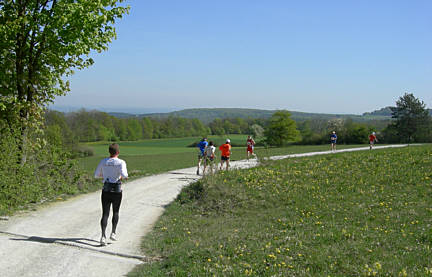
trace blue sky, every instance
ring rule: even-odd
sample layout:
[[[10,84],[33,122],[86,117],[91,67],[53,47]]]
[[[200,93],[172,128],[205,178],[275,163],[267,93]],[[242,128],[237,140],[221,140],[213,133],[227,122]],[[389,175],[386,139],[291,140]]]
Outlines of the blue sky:
[[[334,113],[363,113],[391,105],[406,92],[410,92],[425,102],[432,109],[432,1],[313,1],[239,0],[197,1],[128,0],[132,11],[116,24],[117,38],[104,53],[94,55],[95,64],[89,68],[78,72],[70,78],[72,91],[66,96],[57,98],[54,106],[69,106],[135,112],[177,110],[185,108],[205,108],[227,107],[273,109],[286,109],[296,111]]]

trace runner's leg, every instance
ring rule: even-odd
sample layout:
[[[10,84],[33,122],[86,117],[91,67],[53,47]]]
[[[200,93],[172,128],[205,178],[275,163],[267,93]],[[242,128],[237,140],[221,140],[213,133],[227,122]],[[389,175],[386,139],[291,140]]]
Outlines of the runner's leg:
[[[105,233],[107,225],[107,223],[110,211],[111,201],[110,196],[109,198],[108,192],[102,192],[101,198],[102,206],[102,216],[100,224],[101,224],[102,237],[106,237],[106,233]]]
[[[205,172],[208,165],[212,166],[211,165],[210,162],[209,157],[205,156],[207,157],[204,157],[204,161],[203,172],[203,177],[205,174]]]
[[[198,158],[198,162],[197,171],[197,175],[199,175],[199,170],[201,163],[201,156],[199,153]]]
[[[122,198],[122,194],[121,192],[119,193],[113,193],[113,208],[112,227],[112,233],[116,233],[116,229],[119,219],[119,211],[121,203]]]

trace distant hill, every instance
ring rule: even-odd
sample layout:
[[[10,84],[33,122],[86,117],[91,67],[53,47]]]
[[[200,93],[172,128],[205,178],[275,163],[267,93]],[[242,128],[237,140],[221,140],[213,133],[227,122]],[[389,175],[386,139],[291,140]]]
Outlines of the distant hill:
[[[216,118],[245,118],[243,119],[252,118],[270,118],[275,111],[269,110],[250,109],[232,108],[199,108],[195,109],[186,109],[178,111],[167,113],[156,113],[139,115],[144,117],[161,118],[166,118],[171,116],[175,117],[192,118],[196,118],[200,119],[203,123],[208,123],[212,121]]]
[[[389,105],[388,107],[382,108],[378,110],[372,111],[374,112],[369,112],[363,113],[363,116],[390,116],[391,118],[392,113],[391,108]]]
[[[382,108],[378,110],[372,111],[374,112],[369,112],[363,113],[363,116],[386,116],[391,117],[392,115],[391,107],[389,105],[388,107]],[[432,109],[428,109],[429,115],[431,115],[432,117]]]
[[[212,121],[216,118],[241,118],[245,119],[250,118],[262,118],[266,119],[271,117],[276,110],[245,109],[235,108],[200,108],[198,109],[187,109],[166,113],[156,113],[139,115],[139,117],[166,118],[171,116],[175,117],[192,118],[197,118],[206,124]],[[336,114],[309,113],[293,111],[290,111],[292,118],[296,121],[319,119],[327,120],[337,118],[350,118],[354,121],[358,122],[372,120],[385,120],[391,118],[384,115],[372,115]]]
[[[140,115],[127,113],[119,112],[109,112],[108,114],[118,118],[122,118],[139,117],[143,117]]]
[[[111,112],[109,114],[118,118],[139,117],[139,118],[148,117],[159,119],[170,117],[195,118],[200,119],[205,125],[217,118],[241,118],[246,119],[250,118],[254,119],[259,118],[267,119],[271,117],[276,110],[245,109],[241,108],[197,108],[195,109],[186,109],[177,111],[162,113],[155,113],[139,114]],[[335,114],[313,113],[290,111],[291,115],[291,118],[298,122],[306,120],[328,120],[338,118],[346,119],[350,118],[355,122],[360,122],[375,121],[375,124],[380,121],[386,121],[391,120],[391,111],[390,106],[371,112],[366,112],[361,115],[349,114]],[[432,116],[432,109],[428,109],[430,115]]]

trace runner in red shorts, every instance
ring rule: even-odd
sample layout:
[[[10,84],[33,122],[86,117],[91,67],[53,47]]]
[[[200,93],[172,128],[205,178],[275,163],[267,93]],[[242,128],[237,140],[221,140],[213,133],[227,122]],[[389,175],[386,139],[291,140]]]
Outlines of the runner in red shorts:
[[[254,148],[255,142],[251,136],[248,136],[247,141],[247,158],[248,162],[249,160],[250,155],[255,156],[253,157],[257,158],[256,154],[253,152]]]
[[[373,146],[374,146],[375,142],[378,142],[376,135],[375,131],[374,133],[373,131],[371,135],[369,135],[370,150],[372,150]]]

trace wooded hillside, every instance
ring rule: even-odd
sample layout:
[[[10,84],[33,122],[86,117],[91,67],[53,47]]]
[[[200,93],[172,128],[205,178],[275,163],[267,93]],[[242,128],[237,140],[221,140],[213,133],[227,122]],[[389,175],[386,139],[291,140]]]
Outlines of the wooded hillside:
[[[129,113],[129,117],[135,116],[140,117],[148,117],[160,119],[171,117],[194,118],[201,120],[205,125],[217,118],[223,119],[227,118],[258,119],[268,119],[277,111],[275,110],[247,109],[235,108],[200,108],[196,109],[187,109],[166,113],[155,113],[135,115]],[[348,114],[334,114],[312,113],[290,111],[292,119],[296,121],[313,120],[317,119],[326,120],[341,118],[342,119],[351,119],[355,122],[364,122],[372,120],[388,120],[392,116],[385,114],[386,115],[370,113],[366,113],[362,115]],[[128,117],[128,114],[122,113],[109,113],[112,115],[118,117]]]

